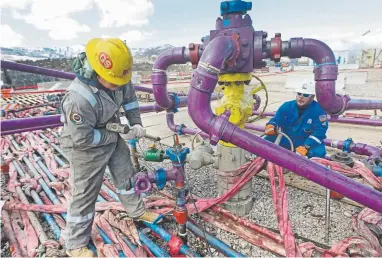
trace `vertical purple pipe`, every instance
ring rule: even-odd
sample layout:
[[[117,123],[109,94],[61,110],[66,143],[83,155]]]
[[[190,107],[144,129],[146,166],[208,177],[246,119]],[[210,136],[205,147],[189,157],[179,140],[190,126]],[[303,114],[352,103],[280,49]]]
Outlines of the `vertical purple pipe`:
[[[169,66],[173,64],[186,64],[189,60],[188,54],[185,47],[177,47],[165,51],[157,58],[153,66],[153,72],[151,78],[152,78],[153,92],[154,97],[157,103],[164,109],[171,109],[175,107],[175,99],[168,95],[167,86],[167,76],[166,71]]]
[[[211,143],[215,144],[220,140],[231,143],[244,149],[250,152],[258,155],[269,161],[286,168],[293,172],[325,187],[335,191],[372,209],[378,212],[382,212],[382,193],[358,183],[317,163],[311,161],[305,158],[243,130],[228,122],[229,115],[228,111],[217,117],[214,115],[210,107],[210,99],[217,82],[217,75],[214,71],[201,67],[201,63],[208,63],[216,67],[221,67],[225,59],[230,53],[227,53],[225,47],[229,46],[229,41],[222,39],[218,42],[219,37],[213,40],[206,48],[191,81],[188,105],[189,114],[196,125],[211,136]]]

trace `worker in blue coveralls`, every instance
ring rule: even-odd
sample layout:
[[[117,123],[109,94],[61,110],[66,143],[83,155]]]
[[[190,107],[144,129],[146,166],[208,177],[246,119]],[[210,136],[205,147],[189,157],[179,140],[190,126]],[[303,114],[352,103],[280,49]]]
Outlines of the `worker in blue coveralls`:
[[[309,158],[314,157],[319,157],[324,158],[326,154],[325,146],[323,141],[326,137],[326,133],[328,128],[327,114],[315,100],[315,81],[304,81],[296,90],[297,93],[296,100],[285,102],[277,111],[275,116],[266,124],[265,131],[266,136],[265,139],[274,142],[278,134],[279,127],[290,139],[293,143],[296,153]],[[290,150],[291,148],[289,141],[284,136],[281,140],[280,145],[285,148]]]

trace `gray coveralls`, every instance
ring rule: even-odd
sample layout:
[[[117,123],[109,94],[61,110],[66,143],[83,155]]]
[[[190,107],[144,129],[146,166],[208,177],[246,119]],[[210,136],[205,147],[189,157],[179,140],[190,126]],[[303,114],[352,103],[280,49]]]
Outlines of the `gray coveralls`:
[[[76,249],[87,245],[90,239],[96,201],[101,187],[105,170],[108,165],[120,200],[129,216],[133,218],[141,216],[145,211],[144,204],[141,197],[135,194],[129,182],[134,173],[129,150],[125,142],[118,133],[107,131],[105,125],[110,121],[119,122],[119,110],[122,105],[125,110],[130,126],[141,123],[138,103],[134,88],[131,82],[119,88],[113,92],[115,101],[111,99],[105,91],[85,84],[76,78],[69,87],[67,92],[62,101],[62,115],[61,119],[64,125],[61,137],[61,146],[68,156],[71,167],[70,182],[72,189],[72,197],[68,205],[67,222],[63,236],[68,250]]]

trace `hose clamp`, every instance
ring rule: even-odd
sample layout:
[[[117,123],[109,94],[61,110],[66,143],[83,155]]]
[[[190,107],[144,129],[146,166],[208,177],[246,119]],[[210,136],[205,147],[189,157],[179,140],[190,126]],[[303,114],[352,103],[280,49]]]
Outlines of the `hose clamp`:
[[[180,104],[180,100],[176,93],[171,93],[168,95],[174,99],[174,106],[172,110],[173,114],[174,113],[178,112],[178,109]]]
[[[155,176],[156,174],[156,184],[159,190],[161,190],[165,187],[167,179],[166,181],[166,173],[164,169],[163,168],[159,168],[160,169],[156,170]]]
[[[351,148],[350,147],[353,142],[352,138],[350,138],[346,139],[343,143],[343,148],[342,148],[345,153],[349,153],[351,152]]]
[[[176,129],[178,135],[183,135],[184,133],[183,132],[183,128],[185,128],[187,127],[183,124],[181,124],[177,126]]]

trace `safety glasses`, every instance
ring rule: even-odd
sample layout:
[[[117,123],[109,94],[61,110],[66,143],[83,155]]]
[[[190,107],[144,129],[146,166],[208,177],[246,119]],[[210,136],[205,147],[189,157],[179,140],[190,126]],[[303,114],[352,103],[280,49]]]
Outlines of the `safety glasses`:
[[[309,94],[297,93],[298,96],[302,96],[301,95],[306,98],[310,97],[311,96],[313,95]]]

